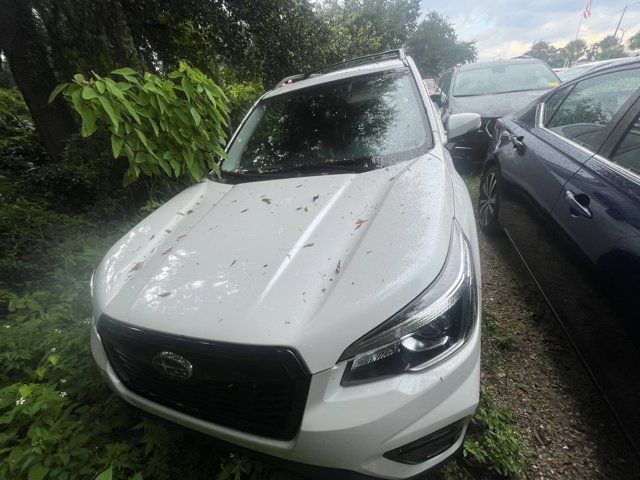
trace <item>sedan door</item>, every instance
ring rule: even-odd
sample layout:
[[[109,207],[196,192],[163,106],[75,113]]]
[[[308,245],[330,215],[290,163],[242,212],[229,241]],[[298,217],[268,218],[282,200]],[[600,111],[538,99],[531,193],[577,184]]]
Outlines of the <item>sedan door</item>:
[[[574,85],[556,91],[545,98],[546,102],[533,107],[522,116],[513,120],[504,120],[505,126],[500,139],[496,139],[498,147],[496,153],[500,165],[501,189],[499,214],[501,223],[537,279],[538,274],[537,269],[547,263],[548,248],[540,246],[549,242],[548,233],[551,211],[565,184],[595,152],[557,136],[546,128],[544,118],[549,118],[571,91]]]
[[[565,260],[560,266],[564,274],[560,281],[549,284],[546,278],[544,287],[558,316],[580,351],[584,360],[636,447],[640,449],[640,341],[640,304],[637,299],[640,292],[640,115],[640,101],[636,101],[635,107],[629,109],[599,153],[588,160],[566,185],[552,212],[553,221],[558,231],[558,251]],[[636,85],[640,84],[640,68],[636,72]]]

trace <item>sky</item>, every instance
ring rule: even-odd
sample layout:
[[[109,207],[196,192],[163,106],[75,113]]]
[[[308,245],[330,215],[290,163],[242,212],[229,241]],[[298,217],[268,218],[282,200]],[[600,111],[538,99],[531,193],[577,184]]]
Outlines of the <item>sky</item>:
[[[421,5],[423,15],[432,9],[447,16],[455,28],[459,38],[466,41],[475,40],[478,48],[478,61],[512,57],[525,53],[535,41],[545,41],[557,47],[561,47],[574,38],[587,0],[423,0]],[[578,38],[590,43],[598,41],[614,32],[625,4],[630,4],[621,24],[621,29],[627,29],[624,34],[624,39],[628,39],[640,30],[640,2],[620,0],[592,0],[591,18],[583,19]],[[618,37],[623,34],[619,30]]]

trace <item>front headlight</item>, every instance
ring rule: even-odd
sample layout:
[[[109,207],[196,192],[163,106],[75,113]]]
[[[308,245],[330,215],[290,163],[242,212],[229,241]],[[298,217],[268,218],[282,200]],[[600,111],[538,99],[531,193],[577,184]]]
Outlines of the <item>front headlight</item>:
[[[454,219],[448,256],[443,268],[435,281],[414,300],[384,323],[349,346],[341,356],[338,362],[349,362],[341,383],[345,386],[371,381],[404,373],[420,371],[435,365],[461,348],[471,335],[477,316],[477,288],[470,245],[461,228]]]

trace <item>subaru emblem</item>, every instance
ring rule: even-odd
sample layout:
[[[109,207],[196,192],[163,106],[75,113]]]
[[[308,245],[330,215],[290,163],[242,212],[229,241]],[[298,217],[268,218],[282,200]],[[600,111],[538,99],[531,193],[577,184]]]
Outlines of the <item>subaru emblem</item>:
[[[166,377],[173,380],[183,381],[189,379],[192,374],[193,367],[190,361],[175,353],[168,351],[162,351],[153,357],[152,362],[153,367],[160,373]]]

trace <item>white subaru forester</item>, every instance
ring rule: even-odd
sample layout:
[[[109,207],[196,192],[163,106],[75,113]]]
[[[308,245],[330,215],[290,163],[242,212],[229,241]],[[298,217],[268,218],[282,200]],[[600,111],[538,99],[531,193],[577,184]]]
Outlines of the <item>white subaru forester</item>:
[[[458,452],[479,399],[481,291],[476,227],[470,197],[445,148],[447,136],[413,61],[400,50],[357,59],[307,74],[289,77],[258,100],[231,139],[220,177],[216,175],[184,191],[145,219],[109,250],[92,277],[94,320],[91,339],[92,354],[108,382],[122,398],[142,409],[229,442],[282,459],[314,476],[327,473],[336,478],[409,478],[423,473]],[[448,118],[449,139],[480,127],[479,115],[458,114]]]

